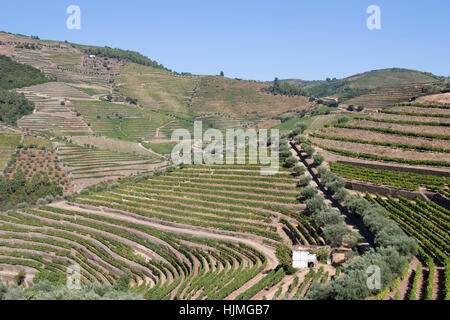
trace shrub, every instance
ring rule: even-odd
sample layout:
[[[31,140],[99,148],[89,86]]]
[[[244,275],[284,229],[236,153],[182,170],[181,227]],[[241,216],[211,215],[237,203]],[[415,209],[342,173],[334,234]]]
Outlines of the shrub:
[[[98,192],[102,192],[106,190],[107,188],[105,184],[102,183],[100,184],[95,187],[95,191]]]
[[[350,232],[347,229],[342,223],[337,223],[339,224],[332,224],[326,225],[323,231],[325,240],[331,245],[336,247],[340,247],[342,245],[344,236]]]
[[[283,149],[282,151],[281,147],[279,153],[280,158],[287,158],[291,156],[292,154],[290,150],[288,149]]]
[[[325,185],[330,192],[334,195],[339,190],[345,187],[345,180],[342,178],[338,176],[332,175],[334,176],[327,177],[329,178],[324,180],[326,180]]]
[[[316,166],[320,166],[323,162],[324,160],[324,156],[320,154],[317,154],[313,156],[314,161],[314,165]]]
[[[297,164],[296,166],[295,164],[294,171],[294,175],[297,176],[303,175],[306,171],[306,169],[303,165]]]
[[[318,192],[315,188],[311,188],[310,187],[306,188],[303,188],[300,193],[304,198],[308,199],[312,198],[318,194]]]
[[[294,129],[296,129],[300,131],[300,133],[303,133],[307,128],[307,124],[306,124],[302,122],[299,122],[294,125]]]
[[[314,215],[318,213],[326,208],[326,205],[324,201],[324,197],[320,195],[317,195],[312,198],[307,200],[306,202],[306,206],[307,210],[309,213]]]
[[[37,200],[36,203],[38,205],[44,205],[48,203],[47,200],[46,200],[42,198],[41,198]]]
[[[293,140],[296,144],[300,144],[308,142],[307,141],[307,140],[306,136],[302,135],[299,135],[295,136]]]
[[[22,209],[27,207],[30,205],[26,202],[22,202],[20,203],[16,206],[20,209]]]
[[[284,166],[288,168],[292,168],[293,167],[298,163],[298,159],[295,157],[291,156],[286,159],[285,160]]]
[[[338,118],[337,121],[338,124],[342,124],[347,123],[350,119],[350,118],[346,116],[342,116]]]
[[[346,234],[345,234],[342,239],[343,243],[350,248],[354,249],[357,245],[362,239],[362,237],[359,233],[355,232],[350,232]]]
[[[291,248],[284,244],[278,244],[275,253],[281,267],[286,268],[284,267],[292,266],[292,252]]]
[[[311,176],[307,175],[304,176],[299,179],[299,180],[297,185],[301,187],[309,185],[309,183],[310,183],[312,179]]]
[[[26,276],[26,274],[24,270],[20,270],[16,276],[14,278],[15,281],[18,286],[21,286],[25,280]]]
[[[327,169],[325,166],[319,166],[317,169],[318,172],[320,176],[324,175],[328,170]]]
[[[346,201],[346,200],[349,196],[350,195],[348,191],[344,188],[340,188],[335,192],[333,196],[335,200],[341,203]]]
[[[339,224],[343,222],[343,218],[341,214],[336,210],[330,208],[326,208],[318,212],[314,217],[314,218],[318,225],[323,227],[329,225],[335,224]]]
[[[308,156],[312,156],[315,152],[315,149],[309,144],[305,143],[303,144],[302,145],[302,149],[306,152]]]

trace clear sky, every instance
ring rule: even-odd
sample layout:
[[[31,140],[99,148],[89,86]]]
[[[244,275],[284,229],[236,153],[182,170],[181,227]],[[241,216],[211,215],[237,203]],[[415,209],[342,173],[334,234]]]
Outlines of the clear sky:
[[[226,76],[262,80],[271,80],[276,76],[280,78],[298,78],[310,80],[332,77],[342,78],[360,72],[389,67],[401,67],[430,72],[439,75],[450,76],[450,0],[297,0],[293,1],[239,0],[188,0],[173,1],[135,0],[120,1],[92,0],[2,0],[0,7],[0,30],[28,35],[38,35],[41,39],[64,40],[78,43],[122,48],[138,51],[176,71],[198,74],[218,74],[222,69]],[[81,7],[81,30],[70,30],[66,28],[67,7],[73,4]],[[367,7],[374,4],[381,8],[381,30],[370,30],[366,27]]]

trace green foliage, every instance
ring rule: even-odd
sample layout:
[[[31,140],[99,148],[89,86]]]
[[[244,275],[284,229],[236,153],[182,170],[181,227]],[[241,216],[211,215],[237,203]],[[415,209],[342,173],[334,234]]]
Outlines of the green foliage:
[[[334,225],[341,224],[342,226],[343,218],[341,215],[337,210],[329,208],[326,208],[317,213],[314,218],[318,225],[324,227],[326,226],[336,224]]]
[[[300,192],[301,196],[307,199],[310,199],[319,194],[316,188],[306,187],[308,188],[303,188]]]
[[[7,286],[0,282],[0,300],[143,300],[143,297],[131,291],[125,291],[119,290],[114,286],[109,285],[89,284],[77,290],[70,289],[65,285],[60,285],[54,286],[49,281],[45,280],[35,284],[30,288],[26,288],[14,286]]]
[[[434,134],[423,133],[404,131],[391,129],[389,128],[378,127],[362,126],[356,125],[338,124],[340,123],[332,125],[337,128],[353,129],[369,131],[378,132],[397,135],[413,137],[419,137],[435,139],[450,140],[450,135]],[[429,116],[434,114],[426,114]],[[450,118],[450,114],[449,115]]]
[[[139,53],[134,51],[118,49],[114,49],[109,47],[88,47],[76,45],[73,46],[80,47],[87,55],[95,55],[100,57],[113,58],[118,59],[119,61],[123,60],[136,63],[142,65],[167,70],[163,65],[144,56]]]
[[[305,143],[301,145],[302,149],[306,152],[308,156],[312,156],[315,152],[314,146],[313,148],[310,144]]]
[[[25,280],[26,276],[26,274],[24,270],[20,270],[16,276],[14,278],[15,281],[18,286],[21,286]]]
[[[270,93],[276,95],[297,96],[304,96],[305,94],[303,89],[295,85],[291,84],[287,82],[280,83],[280,81],[276,78],[275,78],[272,86],[266,88],[262,88],[261,91]]]
[[[319,154],[315,154],[313,157],[314,161],[314,165],[316,166],[320,166],[323,162],[325,159],[323,155]]]
[[[418,283],[421,273],[421,264],[419,263],[415,271],[412,285],[411,289],[408,295],[408,300],[416,300],[417,291],[418,287]]]
[[[344,236],[348,234],[349,231],[347,229],[342,223],[334,223],[336,224],[332,224],[326,225],[323,231],[325,240],[331,245],[334,247],[339,247],[342,245]]]
[[[310,87],[305,89],[307,94],[315,97],[324,97],[333,95],[338,94],[342,95],[344,98],[348,99],[370,92],[370,89],[351,88],[351,81],[343,80],[332,80],[319,85]]]
[[[298,163],[298,159],[296,157],[292,156],[291,156],[286,159],[285,158],[284,166],[288,168],[292,168]]]
[[[284,244],[281,243],[277,245],[277,247],[275,253],[281,267],[285,268],[285,269],[290,267],[291,266],[292,266],[292,249]]]
[[[450,183],[450,179],[447,177],[440,177],[432,175],[428,175],[409,172],[405,172],[392,170],[377,169],[367,168],[362,166],[358,166],[333,162],[330,162],[330,167],[331,171],[351,180],[356,179],[360,181],[368,182],[380,185],[385,185],[412,190],[417,190],[421,186],[425,186],[431,189],[441,188]]]
[[[39,70],[35,68],[28,65],[22,64],[13,61],[8,57],[0,54],[0,88],[5,89],[21,88],[22,87],[40,84],[53,80],[55,80],[46,76]]]
[[[450,118],[450,114],[444,113],[445,114],[428,113],[408,112],[404,111],[388,110],[381,110],[378,112],[382,113],[394,115],[405,115],[409,116],[426,117],[435,117],[446,118]]]
[[[34,109],[34,103],[28,101],[22,93],[17,93],[12,91],[8,91],[0,88],[0,120],[8,124],[12,125],[16,125],[17,122],[22,116],[27,115],[32,113]]]
[[[299,129],[301,134],[302,133],[307,129],[307,124],[302,122],[299,122],[294,125],[294,129]]]
[[[296,166],[295,164],[294,170],[293,168],[294,174],[295,176],[299,176],[303,175],[306,171],[306,169],[303,165],[297,164]]]
[[[258,293],[258,292],[267,287],[270,288],[281,281],[284,277],[285,273],[283,268],[279,268],[277,271],[273,270],[258,282],[236,298],[236,300],[248,300]]]
[[[324,201],[324,197],[320,195],[317,195],[312,198],[307,200],[306,202],[306,206],[307,210],[310,214],[315,215],[326,208],[326,205]]]
[[[3,210],[12,208],[16,205],[23,202],[34,203],[39,199],[50,195],[55,196],[62,195],[62,188],[57,186],[55,183],[51,182],[48,176],[39,172],[34,175],[31,180],[27,180],[24,172],[18,170],[11,179],[4,176],[0,176],[0,206]]]
[[[62,273],[58,273],[46,270],[41,270],[41,271],[37,273],[33,279],[33,283],[36,284],[41,282],[48,281],[52,286],[65,285],[67,281],[67,280],[66,276]]]

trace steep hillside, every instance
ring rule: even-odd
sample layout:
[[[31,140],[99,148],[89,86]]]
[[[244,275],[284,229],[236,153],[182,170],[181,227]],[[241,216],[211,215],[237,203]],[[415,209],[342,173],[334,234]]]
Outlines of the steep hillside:
[[[9,90],[14,88],[18,88],[35,84],[39,84],[54,80],[42,74],[39,70],[32,67],[14,62],[8,57],[0,55],[0,121],[3,122],[14,125],[23,116],[32,113],[35,105],[26,99],[24,95]]]
[[[327,97],[337,98],[341,101],[345,101],[348,104],[371,106],[382,106],[407,100],[411,98],[424,95],[445,89],[447,79],[432,74],[413,70],[394,68],[386,69],[376,70],[355,75],[342,79],[335,79],[314,83],[305,82],[303,81],[287,80],[288,82],[302,86],[307,94],[320,98]]]
[[[261,91],[262,88],[268,87],[268,84],[261,82],[240,80],[214,76],[202,78],[195,92],[191,107],[193,111],[198,114],[211,113],[224,113],[238,117],[245,117],[250,118],[271,116],[291,110],[299,110],[306,109],[310,104],[308,98],[303,96],[291,97],[269,94]]]

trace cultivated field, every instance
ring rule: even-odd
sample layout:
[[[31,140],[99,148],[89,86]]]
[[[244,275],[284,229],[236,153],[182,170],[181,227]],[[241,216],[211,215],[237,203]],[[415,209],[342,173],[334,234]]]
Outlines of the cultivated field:
[[[90,185],[96,184],[102,181],[111,180],[127,176],[127,175],[140,173],[148,171],[154,168],[156,163],[162,162],[159,158],[152,155],[144,156],[136,154],[113,151],[101,150],[90,147],[84,147],[68,144],[70,145],[61,145],[57,147],[59,157],[67,168],[70,178],[73,180],[74,188],[76,192]]]

